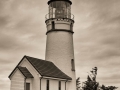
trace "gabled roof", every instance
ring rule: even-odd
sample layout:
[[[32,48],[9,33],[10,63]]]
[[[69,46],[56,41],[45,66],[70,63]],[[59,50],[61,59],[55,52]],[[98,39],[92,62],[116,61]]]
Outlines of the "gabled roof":
[[[49,61],[36,58],[28,56],[24,56],[22,59],[15,68],[9,76],[9,79],[11,75],[12,75],[16,68],[18,68],[18,67],[20,64],[24,59],[25,57],[27,59],[36,70],[37,72],[38,70],[38,73],[42,76],[56,78],[64,79],[71,80],[73,79],[67,75],[63,72],[57,67],[54,65],[55,64]],[[28,70],[24,71],[26,69],[22,67],[22,68],[19,67],[20,70],[22,70],[22,73],[23,71],[25,75],[25,72]]]
[[[28,60],[39,73],[41,76],[51,77],[64,79],[71,80],[73,79],[64,73],[57,67],[51,62],[49,61],[39,59],[27,56],[26,57]]]
[[[29,72],[27,68],[25,67],[18,66],[18,68],[21,72],[26,78],[33,78],[33,75]]]

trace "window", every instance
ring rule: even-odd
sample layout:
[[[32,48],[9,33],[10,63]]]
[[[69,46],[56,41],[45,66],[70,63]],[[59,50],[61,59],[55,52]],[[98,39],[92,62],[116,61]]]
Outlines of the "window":
[[[72,59],[71,62],[72,71],[75,71],[75,66],[74,59]]]
[[[30,83],[26,83],[26,90],[30,90]]]
[[[73,30],[73,24],[71,22],[70,26],[70,30]]]
[[[55,24],[53,20],[52,23],[52,29],[55,29]]]
[[[46,90],[49,90],[49,80],[47,80]]]
[[[58,86],[58,90],[61,90],[61,81],[59,81]]]

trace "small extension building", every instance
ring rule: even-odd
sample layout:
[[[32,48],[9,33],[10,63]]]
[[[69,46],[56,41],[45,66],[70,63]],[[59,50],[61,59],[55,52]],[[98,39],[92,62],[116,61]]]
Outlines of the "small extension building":
[[[9,78],[11,81],[10,90],[75,90],[76,88],[76,84],[75,67],[74,56],[73,37],[73,31],[74,17],[71,13],[71,8],[72,2],[69,0],[51,0],[49,1],[48,2],[49,7],[49,11],[46,17],[45,23],[46,23],[47,30],[46,34],[47,36],[46,51],[45,60],[40,59],[28,56],[24,56],[22,59],[14,69],[9,76]]]

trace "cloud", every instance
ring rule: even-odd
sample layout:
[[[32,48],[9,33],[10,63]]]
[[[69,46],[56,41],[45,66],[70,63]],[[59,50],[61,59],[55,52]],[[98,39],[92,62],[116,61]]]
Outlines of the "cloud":
[[[9,17],[7,16],[1,16],[0,19],[0,27],[3,27],[7,25],[9,21]]]
[[[81,77],[81,81],[85,81],[87,77],[87,72],[89,72],[92,67],[97,66],[98,68],[98,73],[97,80],[102,84],[116,85],[119,86],[118,84],[119,80],[118,79],[116,83],[114,76],[116,76],[117,79],[120,74],[118,68],[120,68],[119,64],[120,54],[120,34],[119,36],[120,30],[119,20],[120,12],[116,9],[120,8],[119,3],[120,5],[120,1],[118,0],[117,1],[109,0],[109,2],[106,0],[96,0],[98,1],[92,0],[78,0],[75,3],[77,7],[74,7],[74,11],[72,11],[76,14],[75,17],[75,23],[74,30],[75,32],[74,37],[76,64],[77,73],[77,77]]]
[[[6,90],[10,89],[10,81],[8,78],[8,76],[10,73],[21,59],[24,55],[27,55],[32,56],[38,58],[44,59],[45,47],[45,35],[46,29],[44,21],[45,21],[45,15],[47,12],[47,8],[43,9],[44,5],[46,5],[47,0],[42,1],[40,0],[0,0],[0,72],[3,74],[0,74],[1,79],[0,80],[0,87],[2,90]]]
[[[113,0],[100,0],[72,0],[73,4],[72,5],[72,12],[75,16],[74,32],[76,33],[74,35],[75,53],[77,77],[80,77],[82,81],[85,81],[87,77],[87,72],[88,72],[95,66],[99,67],[98,68],[98,74],[97,78],[100,83],[105,84],[116,85],[120,87],[118,84],[119,80],[118,79],[120,74],[119,70],[120,66],[119,58],[120,60],[120,34],[119,36],[120,30],[120,13],[118,9],[120,8],[120,0],[113,1]],[[0,83],[0,87],[2,87],[2,90],[8,90],[9,88],[9,80],[5,78],[7,78],[10,73],[14,68],[23,56],[26,55],[32,56],[38,58],[44,59],[45,53],[46,36],[45,34],[47,30],[46,31],[46,26],[44,22],[45,20],[45,16],[48,12],[48,9],[47,0],[0,0],[0,72],[2,72]],[[8,82],[6,86],[6,79],[7,81]]]

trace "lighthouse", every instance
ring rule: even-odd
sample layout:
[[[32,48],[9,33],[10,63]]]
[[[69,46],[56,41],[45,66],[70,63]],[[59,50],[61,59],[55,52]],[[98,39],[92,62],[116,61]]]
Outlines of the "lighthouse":
[[[75,65],[74,53],[73,38],[73,33],[74,35],[73,28],[74,20],[74,16],[75,15],[71,14],[71,8],[72,2],[69,0],[50,0],[49,2],[48,0],[49,11],[47,15],[46,16],[46,21],[45,21],[47,29],[46,36],[47,34],[46,51],[45,60],[52,61],[59,69],[72,78],[72,81],[70,82],[69,89],[67,90],[75,90],[76,88]]]
[[[48,0],[49,11],[47,15],[45,16],[46,18],[45,22],[46,24],[47,29],[46,34],[47,38],[46,43],[46,49],[45,60],[25,55],[20,61],[10,74],[9,77],[11,83],[10,88],[10,90],[76,90],[76,85],[75,66],[74,52],[73,41],[73,33],[74,35],[73,29],[74,19],[74,15],[71,14],[71,8],[72,2],[69,0],[50,0],[49,2]]]

